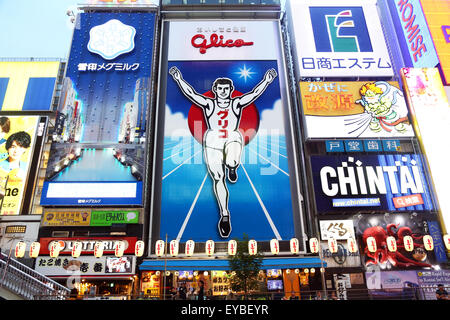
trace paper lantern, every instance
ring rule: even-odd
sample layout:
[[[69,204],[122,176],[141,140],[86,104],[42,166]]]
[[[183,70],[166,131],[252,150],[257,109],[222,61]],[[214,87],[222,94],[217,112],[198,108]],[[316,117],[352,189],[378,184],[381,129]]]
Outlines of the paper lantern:
[[[195,242],[192,240],[188,240],[185,245],[185,255],[188,256],[192,256],[194,252],[195,246]]]
[[[72,249],[71,253],[72,257],[77,258],[81,255],[82,247],[82,243],[79,241],[75,241],[74,243],[73,241]]]
[[[317,238],[310,238],[309,241],[309,245],[311,253],[317,253],[319,250],[319,242]]]
[[[450,235],[447,234],[443,236],[443,238],[445,245],[446,249],[450,251]]]
[[[300,272],[300,270],[298,269],[296,269],[294,270],[295,274],[299,274]]]
[[[61,247],[58,241],[52,241],[50,244],[50,257],[53,258],[57,258],[59,255],[60,249],[61,251]]]
[[[434,245],[432,236],[428,235],[425,235],[423,238],[424,246],[426,250],[431,251],[434,249]]]
[[[279,248],[279,241],[276,239],[272,239],[270,242],[270,246],[272,254],[276,255],[279,254],[280,249]]]
[[[386,238],[386,241],[388,249],[390,252],[394,252],[397,251],[397,244],[396,239],[392,236],[390,236]]]
[[[29,254],[30,258],[37,258],[39,256],[40,248],[40,243],[38,242],[32,242],[30,246],[30,249]]]
[[[404,246],[406,251],[410,252],[413,251],[414,247],[414,245],[413,240],[411,236],[405,236],[403,239]]]
[[[171,240],[169,244],[169,249],[171,256],[177,256],[179,252],[179,244],[178,240]]]
[[[293,237],[290,241],[290,249],[292,254],[298,254],[299,252],[299,243],[298,239],[294,238]]]
[[[114,248],[115,256],[118,257],[122,257],[125,249],[125,245],[124,241],[116,241],[114,244]]]
[[[311,273],[315,273],[315,268],[311,268],[310,271]]]
[[[252,255],[256,255],[257,251],[257,242],[254,240],[249,240],[248,245],[249,254]]]
[[[97,241],[94,246],[94,256],[97,258],[99,258],[103,256],[104,247],[104,243],[101,241]]]
[[[210,256],[214,254],[215,246],[215,244],[213,240],[210,240],[206,241],[205,247],[205,251],[208,256]]]
[[[165,242],[162,240],[157,240],[155,244],[155,252],[156,256],[160,257],[164,255],[165,249]]]
[[[374,237],[368,237],[366,241],[366,242],[369,252],[374,253],[377,251],[377,245],[376,241]]]
[[[358,248],[356,244],[356,240],[353,238],[351,237],[347,239],[347,245],[349,252],[354,253],[356,253],[358,250]]]
[[[337,243],[336,239],[332,238],[329,238],[328,241],[328,247],[331,253],[336,253],[338,250]]]
[[[290,274],[290,269],[286,269],[286,274]]]
[[[25,254],[26,247],[26,243],[22,241],[20,241],[16,244],[15,249],[15,257],[18,258],[23,258]]]
[[[228,243],[228,255],[236,255],[237,249],[237,244],[236,240],[229,240]]]
[[[145,247],[145,245],[144,241],[140,240],[137,240],[135,246],[135,253],[136,257],[140,257],[143,256]]]
[[[304,269],[304,273],[307,274],[309,273],[309,269],[305,268],[307,269]]]

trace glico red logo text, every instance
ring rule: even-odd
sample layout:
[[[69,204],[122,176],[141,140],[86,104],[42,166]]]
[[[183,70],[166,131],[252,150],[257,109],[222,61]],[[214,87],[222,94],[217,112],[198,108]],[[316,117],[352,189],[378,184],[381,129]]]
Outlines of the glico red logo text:
[[[242,39],[238,39],[234,40],[231,39],[224,41],[224,36],[219,36],[215,33],[210,35],[209,44],[204,34],[198,34],[192,37],[191,41],[192,47],[199,48],[200,54],[205,54],[207,50],[212,47],[226,47],[230,48],[233,47],[250,46],[254,44],[253,42],[246,42]]]

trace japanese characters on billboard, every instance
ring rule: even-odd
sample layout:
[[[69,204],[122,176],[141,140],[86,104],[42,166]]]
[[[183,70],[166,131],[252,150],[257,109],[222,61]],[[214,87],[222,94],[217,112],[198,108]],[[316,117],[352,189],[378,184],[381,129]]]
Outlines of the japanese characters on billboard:
[[[40,253],[44,255],[49,254],[52,243],[56,241],[58,243],[61,255],[70,255],[72,251],[73,245],[74,242],[78,241],[82,243],[81,252],[82,255],[93,255],[96,242],[103,242],[103,254],[114,254],[114,246],[116,242],[120,240],[125,243],[124,254],[134,254],[135,244],[138,238],[132,237],[117,238],[109,237],[93,237],[89,238],[83,237],[80,238],[40,238],[41,248]]]
[[[311,156],[311,161],[316,207],[318,214],[324,214],[334,212],[348,213],[358,211],[430,211],[434,209],[434,204],[424,170],[423,162],[420,156],[415,154],[401,154],[397,155],[367,155],[345,156]]]
[[[113,224],[137,224],[139,221],[139,211],[135,210],[113,210],[115,211],[93,210],[88,209],[86,210],[61,211],[49,210],[45,211],[41,220],[41,226],[110,226]]]
[[[35,143],[38,134],[37,130],[40,122],[40,117],[36,116],[1,116],[0,119],[0,208],[0,215],[20,215],[30,170],[34,151]]]
[[[1,61],[0,64],[0,111],[51,111],[53,94],[60,65],[60,62],[56,61]]]
[[[95,12],[78,14],[69,59],[56,118],[55,130],[40,205],[98,206],[107,205],[142,205],[142,190],[145,176],[146,142],[151,91],[151,80],[155,19],[155,13],[123,13]]]
[[[450,125],[450,106],[437,68],[403,68],[401,74],[410,108],[411,118],[416,130],[420,144],[425,154],[437,197],[442,218],[446,229],[450,231],[450,202],[447,192],[450,179],[450,173],[448,169],[448,160],[450,157],[450,151],[443,139],[448,133]]]
[[[208,21],[170,22],[169,30],[167,70],[163,70],[168,78],[165,105],[161,104],[160,108],[165,108],[164,144],[162,160],[161,211],[160,237],[167,235],[172,239],[203,241],[211,239],[217,241],[241,237],[245,233],[254,240],[287,240],[295,236],[294,220],[301,229],[301,205],[295,202],[301,197],[295,168],[297,164],[291,155],[295,152],[290,123],[290,111],[285,89],[284,66],[282,61],[278,23],[273,21]]]
[[[301,77],[344,77],[367,76],[394,76],[391,62],[385,42],[375,0],[343,0],[338,2],[331,0],[293,0],[289,2],[291,19],[290,20],[296,55],[293,59],[298,59],[299,72]]]
[[[424,269],[431,269],[432,265],[437,264],[436,255],[437,251],[442,249],[441,245],[438,245],[441,249],[427,250],[424,245],[423,237],[429,233],[427,229],[427,219],[418,214],[405,214],[397,213],[393,214],[387,213],[376,215],[360,215],[354,216],[355,231],[360,248],[363,255],[364,264],[367,269],[380,270]],[[391,236],[394,237],[397,247],[396,251],[390,251],[387,242],[387,238]],[[370,237],[375,238],[376,246],[376,250],[369,250],[367,240]],[[413,245],[412,250],[408,251],[404,241],[407,236],[411,237]]]
[[[442,79],[445,85],[450,85],[450,23],[449,19],[450,13],[450,2],[438,0],[420,0],[426,20],[428,21],[428,25],[439,60],[440,68],[442,71],[444,79]],[[405,0],[401,1],[405,3]]]
[[[300,86],[303,110],[305,118],[307,138],[366,137],[414,137],[414,132],[408,117],[408,110],[403,93],[396,82],[374,81],[372,82],[300,82]]]

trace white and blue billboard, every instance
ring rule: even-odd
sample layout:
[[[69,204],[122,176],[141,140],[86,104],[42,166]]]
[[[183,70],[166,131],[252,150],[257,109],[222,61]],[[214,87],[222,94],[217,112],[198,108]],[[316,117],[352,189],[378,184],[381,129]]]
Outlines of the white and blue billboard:
[[[167,69],[162,69],[168,79],[164,103],[159,107],[164,114],[164,127],[160,136],[161,150],[161,184],[160,223],[157,237],[174,239],[184,242],[190,239],[201,242],[208,240],[221,241],[240,238],[245,234],[258,241],[266,241],[271,239],[288,240],[296,236],[301,227],[301,204],[297,200],[301,198],[293,154],[292,132],[289,124],[290,112],[285,93],[284,67],[282,63],[277,23],[269,21],[192,21],[188,22],[170,22]]]
[[[155,13],[124,13],[97,12],[78,15],[74,32],[71,50],[56,117],[55,129],[52,135],[53,142],[50,153],[41,201],[41,205],[74,205],[78,206],[127,205],[142,205],[148,124],[155,25]]]
[[[385,211],[395,212],[418,211],[427,212],[435,210],[434,200],[431,193],[423,161],[420,155],[414,154],[405,154],[365,155],[349,154],[351,155],[321,156],[311,156],[311,160],[316,208],[318,214],[335,213],[347,213]]]

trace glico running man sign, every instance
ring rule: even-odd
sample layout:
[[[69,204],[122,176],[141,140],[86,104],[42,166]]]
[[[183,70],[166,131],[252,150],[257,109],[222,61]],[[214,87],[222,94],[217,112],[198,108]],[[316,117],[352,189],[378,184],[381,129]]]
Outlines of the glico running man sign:
[[[160,105],[160,112],[165,111],[164,132],[162,139],[161,198],[159,237],[168,235],[170,239],[204,241],[211,239],[217,241],[240,237],[245,233],[256,240],[289,239],[295,236],[295,221],[300,225],[300,205],[292,199],[302,199],[300,194],[291,197],[291,192],[299,192],[294,159],[290,156],[295,152],[290,124],[290,110],[285,94],[284,67],[282,63],[278,24],[264,21],[197,21],[193,22],[170,22],[166,68],[167,87],[165,104]]]
[[[318,213],[337,212],[373,211],[431,211],[435,207],[424,170],[424,165],[420,156],[415,154],[400,154],[398,155],[324,156],[311,156],[311,163],[313,175],[316,208]]]
[[[119,205],[142,205],[142,193],[145,174],[146,144],[147,128],[151,90],[151,78],[155,21],[155,13],[115,13],[98,12],[80,14],[77,18],[70,55],[64,80],[61,97],[57,112],[52,144],[41,201],[41,205],[67,205],[86,206]]]

